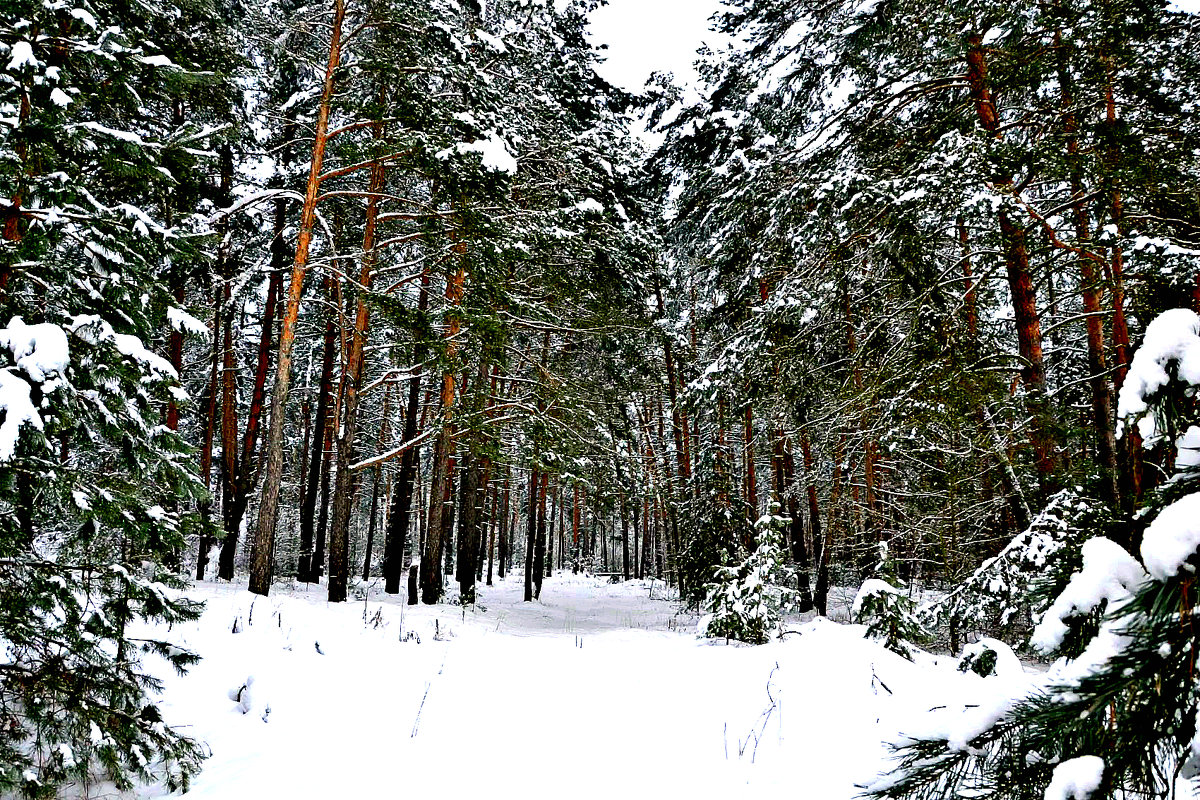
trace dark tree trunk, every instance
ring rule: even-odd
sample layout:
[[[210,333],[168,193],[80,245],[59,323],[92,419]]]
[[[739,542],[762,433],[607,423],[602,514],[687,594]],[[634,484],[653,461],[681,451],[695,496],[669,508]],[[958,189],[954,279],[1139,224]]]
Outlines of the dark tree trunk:
[[[219,290],[215,292],[213,332],[213,345],[211,357],[210,376],[204,400],[206,411],[202,419],[200,465],[200,473],[206,490],[211,490],[211,477],[217,414],[217,397],[219,389],[219,375],[221,359],[220,339],[222,298],[224,293]],[[203,580],[206,572],[212,540],[205,532],[199,536],[196,579]],[[200,503],[200,510],[206,529],[211,516],[211,500],[205,500]]]
[[[809,573],[810,567],[801,508],[796,491],[788,491],[796,482],[793,454],[780,434],[781,465],[780,484],[787,493],[786,498],[787,513],[790,518],[789,535],[793,557],[798,566],[799,610],[803,612],[811,609],[813,605]]]
[[[330,575],[328,585],[328,602],[343,602],[347,599],[349,572],[349,530],[355,492],[352,468],[359,420],[360,395],[365,367],[365,348],[369,325],[370,308],[365,297],[371,288],[378,256],[376,248],[376,229],[381,194],[385,187],[385,168],[383,160],[377,160],[371,165],[364,225],[363,251],[355,302],[355,316],[344,373],[345,390],[339,437],[333,512],[330,541]],[[380,142],[383,136],[383,123],[373,125],[375,141]],[[386,100],[385,93],[380,89],[380,104]],[[372,508],[372,528],[374,523],[374,508]]]
[[[460,596],[464,602],[472,602],[475,588],[476,564],[479,519],[477,512],[477,493],[480,477],[478,457],[469,451],[465,456],[460,466],[458,548],[455,572],[455,579],[459,582]]]
[[[336,328],[331,314],[327,317],[323,343],[322,365],[306,482],[307,489],[300,510],[300,550],[298,570],[298,580],[311,584],[319,579],[319,572],[314,568],[317,561],[314,557],[315,521],[318,498],[325,499],[322,490],[322,476],[327,474],[325,467],[325,454],[328,420],[332,398],[332,380],[336,341]],[[328,279],[326,285],[332,300],[332,290]]]
[[[534,579],[535,543],[537,536],[537,501],[539,478],[537,468],[531,468],[528,495],[528,513],[526,547],[524,571],[524,602],[531,602],[534,598]]]
[[[535,599],[540,599],[545,567],[545,549],[547,530],[546,507],[548,480],[548,473],[542,472],[540,478],[540,486],[538,490],[537,517],[537,538],[535,548],[534,581],[534,593]]]
[[[416,446],[409,446],[402,455],[388,523],[383,570],[385,581],[385,593],[394,594],[399,592],[401,578],[406,570],[405,555],[419,451]],[[402,444],[413,441],[418,434],[418,417],[422,378],[419,365],[410,381],[402,440]],[[418,302],[418,313],[423,314],[427,311],[429,277],[427,272],[423,277]],[[426,355],[426,348],[419,343],[414,349],[414,364],[420,365]]]
[[[504,484],[502,505],[499,516],[498,547],[498,573],[501,580],[505,578],[509,568],[510,548],[509,544],[510,538],[509,517],[511,486],[506,467],[506,472]]]

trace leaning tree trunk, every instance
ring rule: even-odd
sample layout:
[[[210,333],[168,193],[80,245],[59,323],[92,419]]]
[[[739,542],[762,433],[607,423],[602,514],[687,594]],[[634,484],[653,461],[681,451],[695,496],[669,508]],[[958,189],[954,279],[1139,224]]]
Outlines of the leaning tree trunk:
[[[345,0],[333,0],[333,16],[328,57],[315,129],[312,155],[291,277],[280,337],[275,382],[272,394],[270,424],[265,445],[266,464],[251,565],[250,591],[264,596],[269,593],[273,562],[274,536],[283,471],[283,433],[287,400],[291,383],[291,360],[305,277],[316,220],[316,207],[328,132],[328,125],[336,71],[340,63],[342,28],[345,16]]]

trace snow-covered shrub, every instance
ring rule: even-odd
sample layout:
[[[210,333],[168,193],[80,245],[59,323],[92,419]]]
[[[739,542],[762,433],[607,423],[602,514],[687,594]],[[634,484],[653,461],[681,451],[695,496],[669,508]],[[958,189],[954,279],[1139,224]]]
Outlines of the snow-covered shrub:
[[[978,641],[964,647],[958,666],[960,672],[972,672],[982,677],[1018,675],[1024,671],[1019,660],[1011,648],[1003,642],[989,637],[983,637]]]
[[[872,578],[863,583],[855,598],[852,610],[852,621],[866,626],[868,636],[879,641],[888,649],[911,660],[914,646],[927,639],[928,635],[920,620],[915,602],[904,593],[886,581],[878,578]]]
[[[705,614],[699,627],[705,637],[730,639],[755,644],[765,644],[780,624],[783,611],[795,601],[795,591],[786,586],[792,580],[791,571],[784,564],[785,555],[782,545],[782,527],[789,521],[777,515],[778,505],[770,513],[760,518],[756,524],[758,547],[741,564],[718,567],[713,582],[706,585]]]
[[[1079,489],[1065,489],[1054,495],[1026,529],[1016,536],[994,557],[987,560],[958,586],[935,602],[920,609],[923,624],[953,643],[972,634],[996,635],[1016,644],[1021,643],[1031,629],[1036,616],[1044,610],[1077,563],[1082,542],[1109,523],[1108,511],[1103,504],[1083,495]]]

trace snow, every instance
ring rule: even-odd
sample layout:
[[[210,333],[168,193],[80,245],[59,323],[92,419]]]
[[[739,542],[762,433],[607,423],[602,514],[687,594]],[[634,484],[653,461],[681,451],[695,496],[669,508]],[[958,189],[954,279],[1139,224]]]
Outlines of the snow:
[[[1119,545],[1101,536],[1085,541],[1081,549],[1083,562],[1081,570],[1073,574],[1067,586],[1046,611],[1031,638],[1032,647],[1044,653],[1052,653],[1060,647],[1068,631],[1066,619],[1090,613],[1106,603],[1108,608],[1129,598],[1146,581],[1146,573],[1134,558]]]
[[[41,64],[34,55],[30,42],[23,40],[18,40],[12,44],[10,53],[11,57],[7,67],[8,71],[19,71],[26,66],[35,69]]]
[[[93,15],[83,8],[76,8],[71,10],[71,16],[79,20],[85,25],[93,30],[97,28],[97,23]]]
[[[1118,416],[1120,420],[1145,414],[1150,400],[1167,385],[1173,376],[1168,370],[1173,370],[1178,379],[1191,386],[1200,385],[1200,316],[1189,309],[1178,308],[1163,312],[1148,325],[1142,344],[1133,357],[1127,376],[1118,396]],[[1149,448],[1158,438],[1153,415],[1145,415],[1139,421],[1139,430]]]
[[[1020,678],[1024,672],[1024,667],[1010,646],[999,640],[989,637],[981,637],[978,641],[964,646],[960,660],[979,655],[985,650],[990,650],[994,652],[997,658],[994,670],[995,675],[1004,678]]]
[[[522,603],[520,572],[494,587],[480,587],[476,606],[406,606],[371,583],[357,603],[326,604],[324,586],[276,585],[270,598],[256,597],[229,584],[201,584],[190,592],[208,603],[201,620],[158,632],[204,657],[185,677],[176,676],[166,663],[153,656],[152,669],[165,683],[164,718],[201,740],[212,753],[186,798],[321,797],[441,794],[466,769],[502,798],[526,794],[525,776],[536,774],[538,786],[562,786],[580,798],[675,796],[850,800],[891,765],[889,745],[910,718],[943,701],[948,687],[966,695],[990,681],[957,672],[953,658],[940,661],[921,653],[915,665],[863,638],[863,628],[820,619],[794,626],[785,638],[756,648],[698,639],[690,618],[663,597],[662,582],[613,583],[562,573],[546,580],[540,602]],[[162,788],[145,790],[143,797],[162,796]]]
[[[1192,493],[1172,503],[1162,510],[1145,531],[1141,546],[1141,556],[1148,572],[1157,580],[1164,581],[1177,575],[1182,571],[1195,572],[1195,565],[1188,563],[1200,547],[1200,493]]]
[[[1089,800],[1100,786],[1105,768],[1104,760],[1096,756],[1082,756],[1063,762],[1055,767],[1052,779],[1045,793],[1045,800]]]
[[[1200,426],[1191,425],[1175,441],[1176,454],[1175,466],[1179,470],[1193,469],[1200,466]]]
[[[35,382],[42,383],[52,376],[64,374],[69,364],[69,350],[66,335],[59,326],[49,323],[26,325],[20,317],[13,317],[6,328],[0,329],[0,346],[6,347],[10,352],[17,368],[21,369]]]
[[[182,309],[172,306],[167,309],[168,322],[174,330],[184,333],[189,333],[205,337],[210,333],[205,323],[199,320]]]
[[[507,53],[508,49],[500,38],[492,35],[481,29],[477,29],[474,33],[475,37],[482,43],[486,45],[497,53],[502,54]]]
[[[3,414],[3,421],[0,425],[0,464],[12,458],[23,427],[28,424],[39,430],[43,429],[43,421],[32,401],[30,381],[40,385],[44,392],[53,391],[60,377],[64,375],[69,364],[69,349],[65,333],[59,326],[49,323],[26,325],[20,317],[13,317],[6,328],[0,328],[0,346],[8,350],[14,363],[12,367],[0,369],[0,410]],[[18,370],[24,372],[28,381],[17,375]]]
[[[590,213],[603,214],[604,210],[604,206],[594,198],[588,197],[576,204],[575,209],[585,214]]]
[[[52,103],[58,107],[65,108],[70,105],[71,101],[70,95],[56,87],[51,92],[50,98]]]
[[[517,173],[518,165],[516,159],[512,156],[503,140],[493,131],[486,139],[475,140],[471,142],[461,142],[450,148],[437,153],[437,159],[446,160],[454,153],[462,154],[473,153],[480,155],[483,167],[489,171],[513,174]]]
[[[159,379],[167,378],[176,380],[177,374],[170,362],[148,350],[137,336],[116,333],[114,329],[97,315],[80,315],[74,317],[69,327],[72,333],[94,344],[105,342],[112,342],[119,352],[148,369],[152,375]]]
[[[13,457],[22,426],[29,424],[39,430],[43,430],[43,421],[30,400],[30,384],[6,370],[0,370],[0,411],[4,412],[3,421],[0,425],[0,463],[7,462]]]
[[[860,615],[863,604],[869,597],[886,594],[899,594],[898,590],[887,582],[880,579],[867,579],[863,583],[855,597],[852,608],[852,618],[857,620]]]

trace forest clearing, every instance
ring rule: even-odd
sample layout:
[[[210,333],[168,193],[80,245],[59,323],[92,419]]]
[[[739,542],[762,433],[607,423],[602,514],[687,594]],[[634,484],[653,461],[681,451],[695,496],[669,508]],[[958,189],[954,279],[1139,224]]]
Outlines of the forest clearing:
[[[0,7],[0,800],[382,797],[445,794],[938,800],[1143,800],[1194,796],[1200,753],[1200,0],[6,0]]]

